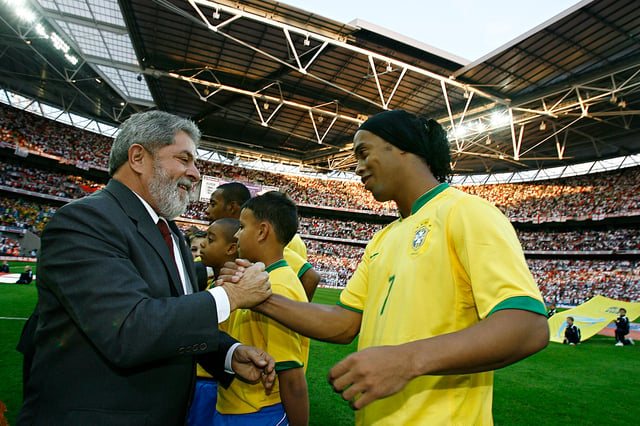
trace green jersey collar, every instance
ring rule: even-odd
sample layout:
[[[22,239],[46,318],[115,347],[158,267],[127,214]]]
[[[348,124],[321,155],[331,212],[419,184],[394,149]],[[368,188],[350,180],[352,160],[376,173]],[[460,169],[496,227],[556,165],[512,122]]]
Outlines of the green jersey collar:
[[[283,259],[280,260],[275,262],[265,268],[265,271],[269,273],[274,270],[278,268],[288,266],[287,262]]]
[[[446,189],[451,185],[445,182],[440,184],[426,193],[419,197],[413,205],[411,211],[412,215],[418,211],[421,208],[429,201],[435,197]]]

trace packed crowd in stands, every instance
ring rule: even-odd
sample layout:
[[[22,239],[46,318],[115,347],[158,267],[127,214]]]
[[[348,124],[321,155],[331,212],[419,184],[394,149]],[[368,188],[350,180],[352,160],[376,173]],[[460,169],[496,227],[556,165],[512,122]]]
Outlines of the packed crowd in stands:
[[[57,122],[29,112],[19,110],[0,103],[0,135],[3,144],[10,146],[18,145],[29,150],[59,157],[75,164],[81,168],[93,167],[99,169],[107,170],[112,139],[108,137]]]
[[[464,186],[459,189],[481,196],[497,206],[513,221],[544,220],[563,221],[588,217],[603,218],[607,215],[637,214],[640,209],[640,178],[637,168],[632,168],[608,172],[584,175],[534,183],[504,184]]]
[[[462,190],[479,195],[495,204],[513,221],[560,221],[586,217],[601,218],[607,215],[640,214],[640,198],[636,196],[640,191],[640,172],[636,168],[530,183],[461,186]],[[91,132],[78,129],[0,104],[0,144],[7,147],[22,146],[38,152],[60,157],[83,168],[88,165],[106,170],[111,139]],[[280,174],[202,161],[198,164],[202,174],[212,176],[224,180],[249,182],[279,189],[289,194],[298,204],[354,210],[393,215],[397,215],[394,203],[377,203],[358,181],[332,180],[316,177]],[[189,217],[202,217],[203,205],[193,205]]]
[[[557,304],[578,305],[588,300],[596,294],[615,299],[636,302],[640,301],[640,261],[618,260],[537,259],[528,259],[528,263],[545,301]]]
[[[0,196],[0,226],[15,228],[32,232],[39,236],[44,227],[56,210],[55,206],[42,202],[35,202]]]
[[[640,167],[609,172],[531,183],[461,186],[462,190],[479,195],[498,206],[513,222],[537,222],[603,219],[609,216],[640,215]],[[19,147],[33,151],[29,154],[55,156],[82,169],[93,167],[106,171],[111,140],[106,137],[71,127],[0,104],[0,146],[12,149]],[[577,303],[595,293],[626,300],[640,300],[638,278],[640,274],[637,261],[604,260],[536,260],[529,260],[531,268],[547,300],[562,303]],[[377,203],[359,182],[268,172],[202,161],[198,163],[201,173],[226,181],[241,181],[278,189],[287,193],[300,205],[332,209],[350,210],[397,216],[394,203]],[[352,274],[363,252],[362,246],[321,240],[326,238],[365,242],[383,225],[301,216],[299,233],[305,236],[309,249],[309,260],[323,276],[325,286],[343,286]],[[522,231],[518,235],[526,251],[563,251],[640,250],[640,231],[636,228],[621,228],[612,230]],[[79,176],[37,168],[8,157],[1,160],[0,189],[9,193],[21,190],[70,200],[88,195],[104,185]],[[56,207],[50,204],[0,197],[1,225],[21,228],[39,234]],[[192,202],[183,218],[205,221],[207,202]],[[10,237],[2,237],[2,253],[15,253],[20,242]]]
[[[518,236],[525,251],[617,251],[640,250],[640,230],[636,228],[620,228],[603,231],[599,230],[550,231],[518,231]]]
[[[4,161],[0,160],[0,167],[4,171],[0,177],[0,186],[18,189],[44,195],[48,195],[70,199],[74,199],[83,197],[104,186],[95,182],[83,178],[79,176],[67,175],[62,173],[46,171],[40,168],[30,167],[18,164],[13,161]]]
[[[200,174],[211,176],[226,181],[234,181],[249,182],[278,189],[289,194],[296,203],[300,205],[316,206],[372,212],[380,214],[396,214],[396,209],[394,203],[378,203],[371,195],[359,182],[339,180],[330,180],[317,177],[301,176],[286,174],[279,174],[227,165],[209,162],[199,162]]]
[[[299,226],[299,233],[303,235],[308,235],[321,236],[340,239],[350,240],[369,241],[375,233],[384,227],[385,225],[353,221],[343,221],[334,219],[330,219],[312,216],[313,217],[300,217]]]
[[[322,285],[329,287],[343,287],[354,272],[364,252],[364,248],[359,246],[307,239],[305,241],[308,251],[308,260],[322,276]]]
[[[0,255],[7,256],[18,256],[20,252],[21,245],[17,240],[7,237],[0,236]]]

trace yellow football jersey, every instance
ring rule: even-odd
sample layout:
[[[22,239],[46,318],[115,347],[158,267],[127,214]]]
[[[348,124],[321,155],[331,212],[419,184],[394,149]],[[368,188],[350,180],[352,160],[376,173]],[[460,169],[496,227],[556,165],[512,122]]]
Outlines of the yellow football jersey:
[[[276,321],[248,309],[238,309],[233,312],[228,320],[219,325],[221,329],[244,344],[255,346],[264,350],[274,357],[277,371],[300,367],[306,369],[308,362],[310,340],[287,328]],[[273,405],[281,402],[278,379],[268,395],[262,383],[250,384],[240,380],[234,380],[227,389],[218,386],[217,411],[224,414],[236,414],[253,413],[264,407]],[[292,269],[287,265],[286,261],[282,260],[267,267],[273,293],[282,295],[291,299],[306,302],[307,298],[301,283]]]
[[[296,274],[298,278],[302,277],[302,276],[308,269],[312,267],[305,259],[296,252],[288,247],[285,247],[283,252],[284,258],[287,263]]]
[[[286,247],[287,248],[295,252],[299,255],[306,261],[307,259],[307,249],[305,244],[301,237],[297,233],[288,244]]]
[[[339,305],[363,313],[358,349],[384,345],[398,345],[468,328],[503,306],[534,311],[544,315],[545,311],[541,296],[525,261],[522,249],[512,226],[501,212],[487,201],[464,193],[445,184],[441,184],[417,200],[409,217],[398,219],[377,233],[368,245],[358,268],[342,293]],[[360,425],[492,424],[492,400],[493,372],[475,374],[440,376],[423,376],[413,380],[399,393],[372,403],[356,413],[356,423]]]

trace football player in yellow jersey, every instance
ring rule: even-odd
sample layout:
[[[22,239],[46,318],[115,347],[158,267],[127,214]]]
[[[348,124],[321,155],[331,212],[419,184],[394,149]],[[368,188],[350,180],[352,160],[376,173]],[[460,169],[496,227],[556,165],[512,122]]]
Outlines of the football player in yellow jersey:
[[[240,182],[230,182],[218,186],[215,191],[211,194],[210,200],[210,204],[207,209],[207,214],[210,220],[214,221],[221,218],[232,218],[239,219],[241,210],[244,203],[251,198],[250,190]],[[300,236],[297,233],[292,239],[285,249],[284,257],[287,262],[294,270],[297,274],[304,287],[309,301],[311,301],[321,278],[318,272],[313,269],[312,265],[307,262],[306,247]]]
[[[356,170],[364,185],[378,201],[395,200],[401,217],[377,233],[368,245],[361,262],[341,295],[339,303],[333,306],[295,302],[275,294],[253,309],[274,318],[288,327],[314,339],[338,343],[349,343],[359,334],[358,352],[351,354],[330,370],[329,382],[356,411],[356,423],[360,425],[492,424],[493,370],[512,364],[546,347],[549,335],[544,304],[528,267],[513,227],[498,209],[485,200],[459,191],[446,183],[451,172],[449,147],[445,132],[435,120],[428,120],[403,111],[386,111],[369,118],[354,135],[354,152],[358,163]],[[227,268],[225,280],[237,281],[249,263],[238,260],[236,268]]]

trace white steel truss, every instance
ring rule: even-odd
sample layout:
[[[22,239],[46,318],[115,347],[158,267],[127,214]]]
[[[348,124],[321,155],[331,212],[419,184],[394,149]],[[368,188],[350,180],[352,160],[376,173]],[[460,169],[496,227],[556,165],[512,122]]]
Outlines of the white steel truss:
[[[539,145],[550,141],[556,144],[557,159],[562,159],[566,148],[567,132],[573,131],[572,126],[582,119],[595,119],[608,120],[639,115],[639,111],[626,110],[595,113],[589,110],[597,103],[608,102],[618,94],[634,90],[639,84],[640,63],[629,66],[636,69],[633,75],[621,81],[616,76],[629,68],[604,76],[599,76],[588,82],[533,100],[521,103],[497,97],[478,88],[404,62],[400,60],[349,44],[344,36],[322,34],[281,22],[244,7],[232,7],[208,0],[188,0],[204,24],[212,31],[301,74],[386,110],[407,73],[414,73],[439,81],[448,115],[439,119],[449,130],[456,155],[469,155],[507,161],[521,165],[521,161],[544,159],[530,156],[531,151]],[[312,73],[309,68],[328,46],[339,47],[367,59],[378,93],[378,99],[369,99]],[[293,55],[294,63],[289,62],[225,32],[225,26],[240,19],[250,19],[281,30],[283,43]],[[363,118],[342,115],[335,111],[324,110],[319,106],[305,105],[284,99],[270,98],[269,102],[307,110],[314,127],[317,142],[322,143],[329,129],[320,135],[315,125],[314,113],[330,117],[332,126],[338,119],[360,124]],[[571,123],[560,126],[549,126],[549,133],[536,143],[523,148],[523,140],[529,128],[543,120],[553,122],[561,116],[576,116]],[[489,148],[490,135],[505,126],[509,126],[510,142],[502,145],[503,149]],[[453,111],[449,97],[450,89],[463,91],[467,102],[462,112]],[[380,81],[380,77],[393,71],[400,71],[390,92],[386,95]],[[342,158],[349,153],[343,152],[326,157],[331,166],[351,167],[353,163]],[[313,43],[313,51],[299,51],[292,39],[292,34],[304,38],[304,47],[310,47]],[[508,118],[504,123],[497,125],[491,123],[491,115],[500,110]],[[468,110],[475,95],[487,100],[484,105],[473,110]],[[251,96],[261,117],[261,112],[256,102],[256,93],[245,93]],[[273,112],[267,120],[262,120],[262,125],[267,125],[273,116]],[[219,86],[240,93],[241,89]],[[312,56],[307,61],[302,59],[311,52]],[[380,64],[384,66],[384,72],[379,72]],[[220,12],[224,12],[226,19],[222,18]],[[609,83],[603,85],[603,79]],[[474,124],[470,130],[468,124]]]

